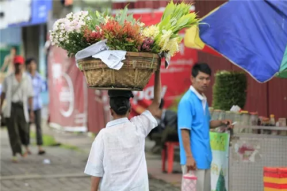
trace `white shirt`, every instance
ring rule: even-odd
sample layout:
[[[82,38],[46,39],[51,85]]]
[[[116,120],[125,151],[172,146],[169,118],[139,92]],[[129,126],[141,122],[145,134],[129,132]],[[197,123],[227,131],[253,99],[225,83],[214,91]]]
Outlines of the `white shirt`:
[[[92,176],[102,177],[100,185],[100,191],[148,191],[149,189],[147,168],[144,149],[145,147],[145,139],[151,130],[158,125],[156,120],[149,111],[146,111],[139,116],[133,117],[130,121],[126,118],[117,119],[110,122],[106,125],[106,128],[102,129],[96,137],[91,149],[89,158],[85,169],[85,173]]]
[[[195,93],[198,98],[202,101],[202,104],[204,112],[205,112],[207,101],[207,99],[205,95],[204,94],[200,94],[193,86],[190,86],[190,90]]]
[[[33,97],[33,90],[31,78],[25,73],[23,73],[21,81],[21,84],[17,91],[16,91],[13,96],[12,94],[15,88],[16,90],[19,83],[16,79],[15,74],[10,75],[4,79],[2,92],[3,92],[7,95],[5,96],[6,102],[6,106],[3,111],[3,116],[9,118],[11,115],[11,108],[12,102],[17,102],[21,101],[23,104],[24,113],[26,121],[27,122],[29,122],[28,105],[28,98]]]

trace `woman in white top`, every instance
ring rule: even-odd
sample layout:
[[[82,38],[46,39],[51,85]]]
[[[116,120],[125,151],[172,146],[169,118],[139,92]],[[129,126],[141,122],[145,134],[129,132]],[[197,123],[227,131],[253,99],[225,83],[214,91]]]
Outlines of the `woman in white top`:
[[[129,120],[128,118],[130,111],[130,98],[133,96],[131,91],[123,91],[111,90],[109,91],[110,103],[110,110],[114,120],[108,123],[105,128],[100,131],[93,143],[88,161],[85,169],[85,173],[92,176],[91,191],[98,191],[98,189],[102,191],[149,191],[147,168],[144,149],[145,145],[145,139],[151,130],[158,125],[156,119],[152,116],[159,112],[159,107],[161,99],[160,94],[161,85],[160,78],[160,73],[158,70],[155,75],[154,98],[152,103],[147,110],[140,115]]]

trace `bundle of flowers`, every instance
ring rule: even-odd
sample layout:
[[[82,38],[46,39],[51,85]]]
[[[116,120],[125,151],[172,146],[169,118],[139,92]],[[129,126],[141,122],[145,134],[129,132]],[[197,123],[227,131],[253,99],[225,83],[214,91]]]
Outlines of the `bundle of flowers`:
[[[79,51],[88,47],[100,41],[105,40],[109,50],[121,50],[133,52],[150,52],[172,56],[179,51],[179,44],[183,39],[177,34],[181,30],[198,24],[198,20],[195,13],[190,13],[190,5],[183,2],[179,4],[175,4],[171,1],[164,11],[161,21],[156,25],[146,26],[138,20],[134,19],[132,14],[128,14],[128,10],[127,7],[114,16],[108,14],[107,12],[103,13],[88,11],[84,11],[68,14],[67,16],[56,21],[50,33],[52,43],[66,50],[67,50],[69,56],[75,55]]]

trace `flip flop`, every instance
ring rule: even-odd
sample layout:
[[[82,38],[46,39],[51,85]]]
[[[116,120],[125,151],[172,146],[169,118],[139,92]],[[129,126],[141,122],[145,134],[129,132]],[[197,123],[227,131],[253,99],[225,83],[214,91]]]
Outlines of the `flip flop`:
[[[26,153],[22,153],[21,156],[24,158],[26,158],[28,154],[28,152],[24,152]]]
[[[12,157],[11,161],[14,163],[18,163],[18,160],[16,156],[14,157]]]

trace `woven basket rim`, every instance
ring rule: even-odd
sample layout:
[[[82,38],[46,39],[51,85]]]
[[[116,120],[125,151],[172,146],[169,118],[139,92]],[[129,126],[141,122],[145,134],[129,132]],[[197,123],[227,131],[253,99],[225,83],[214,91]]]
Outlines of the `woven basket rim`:
[[[153,58],[157,59],[160,58],[160,55],[155,53],[147,52],[126,52],[126,56],[133,57],[142,57]],[[80,62],[89,60],[93,59],[94,60],[99,60],[101,59],[90,57],[86,57],[88,58],[81,59],[76,62]]]
[[[126,57],[126,58],[130,58],[122,61],[124,64],[122,67],[122,69],[126,68],[126,69],[130,68],[147,69],[155,69],[157,68],[157,64],[155,64],[155,63],[160,61],[161,57],[157,54],[145,52],[127,52]],[[78,61],[79,68],[81,71],[86,70],[94,69],[99,68],[97,69],[101,68],[103,69],[105,68],[109,68],[106,64],[101,61],[100,59],[96,58],[89,57]],[[154,61],[150,63],[148,62],[144,62],[144,59],[142,63],[135,62],[135,63],[129,61],[134,58],[144,58],[151,59]]]
[[[137,91],[141,91],[144,89],[140,88],[132,87],[126,88],[112,87],[114,86],[107,87],[109,86],[105,87],[91,86],[89,86],[89,88],[101,90],[126,90]]]

